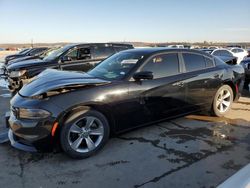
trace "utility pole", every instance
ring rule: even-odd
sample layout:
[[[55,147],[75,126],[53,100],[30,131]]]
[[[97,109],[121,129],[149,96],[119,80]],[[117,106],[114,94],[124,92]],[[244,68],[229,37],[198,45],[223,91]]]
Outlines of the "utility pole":
[[[31,48],[33,48],[33,37],[31,40]]]

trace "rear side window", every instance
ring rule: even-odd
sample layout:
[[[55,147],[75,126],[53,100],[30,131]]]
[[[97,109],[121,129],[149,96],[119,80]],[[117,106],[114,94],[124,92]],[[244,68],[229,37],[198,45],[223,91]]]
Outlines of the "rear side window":
[[[90,48],[86,47],[87,48],[80,48],[78,51],[78,58],[76,59],[80,60],[84,60],[91,59],[91,52]]]
[[[179,72],[179,63],[178,56],[176,53],[173,53],[169,54],[164,54],[155,56],[149,60],[149,62],[140,70],[143,71],[149,71],[153,72],[154,79],[161,78],[178,74]]]
[[[206,63],[204,57],[202,55],[194,54],[183,53],[183,58],[185,63],[186,71],[189,72],[199,70],[206,68]]]
[[[219,58],[217,57],[213,58],[215,59],[215,62],[217,66],[220,65],[224,65],[226,63]]]
[[[213,55],[222,56],[226,56],[230,57],[233,56],[231,53],[225,50],[218,50],[214,52]]]
[[[94,49],[94,54],[95,58],[105,58],[115,53],[115,52],[112,46],[95,46]]]
[[[237,53],[240,53],[245,51],[242,49],[237,49]]]
[[[206,66],[207,68],[214,67],[214,63],[213,60],[207,57],[204,57],[206,64]]]

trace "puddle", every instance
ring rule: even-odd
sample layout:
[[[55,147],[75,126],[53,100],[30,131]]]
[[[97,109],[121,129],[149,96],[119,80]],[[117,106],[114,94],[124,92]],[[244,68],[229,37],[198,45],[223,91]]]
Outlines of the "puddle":
[[[185,118],[193,120],[204,121],[212,122],[223,123],[226,125],[239,126],[244,126],[244,127],[248,126],[248,127],[250,126],[250,122],[247,121],[243,119],[231,119],[224,117],[215,117],[209,116],[193,115],[187,115],[189,116],[185,116]]]
[[[0,87],[7,88],[8,84],[8,82],[6,80],[2,79],[0,79]]]
[[[9,141],[8,134],[8,129],[6,129],[0,132],[0,144],[4,143]]]
[[[5,94],[0,95],[0,97],[9,98],[11,97],[11,94],[9,93]]]

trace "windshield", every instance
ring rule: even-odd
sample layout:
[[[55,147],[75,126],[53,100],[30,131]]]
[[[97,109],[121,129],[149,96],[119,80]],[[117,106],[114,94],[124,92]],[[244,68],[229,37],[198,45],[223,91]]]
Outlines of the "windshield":
[[[53,51],[43,58],[45,60],[52,60],[58,57],[68,49],[69,48],[65,46],[65,47],[60,48]]]
[[[32,50],[27,48],[22,50],[18,53],[21,54],[23,54],[29,51],[30,50]]]
[[[108,58],[103,61],[97,66],[92,70],[87,73],[89,74],[96,77],[108,80],[119,80],[125,77],[130,70],[134,67],[139,60],[143,58],[144,57],[140,54],[138,54],[127,52],[120,52]]]
[[[42,59],[48,56],[54,52],[55,51],[61,48],[59,47],[54,47],[56,48],[52,48],[46,51],[40,55],[40,59],[41,57]]]

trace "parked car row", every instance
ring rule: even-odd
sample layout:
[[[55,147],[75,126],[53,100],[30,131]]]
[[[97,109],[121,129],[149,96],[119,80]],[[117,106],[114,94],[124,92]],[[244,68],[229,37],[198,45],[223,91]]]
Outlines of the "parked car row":
[[[9,132],[9,138],[13,147],[27,151],[47,151],[56,148],[61,148],[65,153],[74,158],[83,158],[91,156],[100,150],[106,143],[110,135],[117,134],[138,127],[148,125],[152,123],[187,114],[203,111],[207,111],[216,116],[223,116],[229,111],[233,101],[238,99],[243,86],[244,70],[240,65],[230,66],[217,57],[203,51],[177,48],[155,48],[135,49],[130,45],[109,43],[105,44],[79,44],[69,45],[53,50],[47,55],[41,58],[13,62],[7,65],[8,79],[10,83],[10,89],[17,92],[10,103]]]
[[[97,43],[95,44],[72,44],[59,48],[53,49],[44,55],[36,57],[30,58],[24,60],[19,58],[15,62],[11,62],[6,66],[6,70],[8,77],[9,87],[10,91],[15,92],[19,90],[23,85],[29,82],[37,75],[47,68],[59,69],[64,70],[87,71],[91,69],[95,66],[101,61],[109,56],[122,50],[133,48],[133,45],[110,43]]]
[[[27,56],[36,56],[41,54],[45,51],[49,49],[46,47],[41,47],[39,48],[30,48],[29,50],[29,48],[21,50],[18,54],[10,55],[5,58],[5,64],[8,64],[9,61],[19,58]]]

